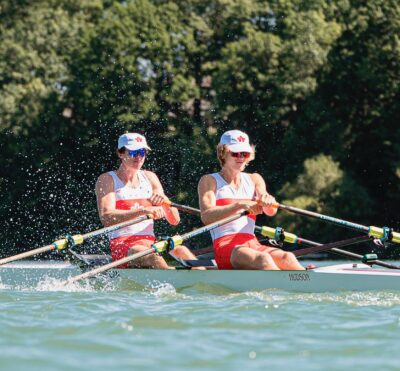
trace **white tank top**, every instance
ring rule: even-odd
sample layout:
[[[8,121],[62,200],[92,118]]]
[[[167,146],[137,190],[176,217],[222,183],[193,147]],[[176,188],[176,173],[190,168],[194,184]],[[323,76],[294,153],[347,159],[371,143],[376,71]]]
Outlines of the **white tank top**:
[[[227,183],[218,172],[217,173],[210,174],[216,181],[216,189],[215,193],[217,206],[222,206],[234,203],[240,200],[255,200],[256,193],[255,192],[255,185],[249,174],[245,173],[240,174],[241,177],[239,189],[236,189]],[[213,241],[221,237],[229,235],[246,234],[250,234],[254,235],[255,215],[248,215],[221,226],[211,231],[211,236]]]
[[[126,186],[113,170],[107,173],[112,176],[114,183],[114,189],[116,200],[116,209],[123,210],[128,210],[137,209],[142,206],[145,207],[152,206],[151,202],[147,200],[149,199],[153,192],[151,184],[143,170],[138,171],[139,186],[134,188],[129,186]],[[150,219],[130,226],[119,229],[109,234],[109,238],[112,239],[124,236],[140,235],[154,236],[154,224],[152,219]]]

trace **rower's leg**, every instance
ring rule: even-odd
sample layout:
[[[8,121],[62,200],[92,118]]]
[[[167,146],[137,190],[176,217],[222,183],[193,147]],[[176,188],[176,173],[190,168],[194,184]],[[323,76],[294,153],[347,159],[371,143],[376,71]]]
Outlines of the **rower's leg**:
[[[153,253],[135,260],[130,263],[130,267],[137,268],[143,268],[164,269],[168,269],[170,268],[164,259],[164,258],[157,254]],[[128,252],[128,256],[148,249],[148,246],[138,245],[134,245],[129,248]]]
[[[263,270],[279,270],[279,268],[274,261],[270,254],[266,252],[262,252],[243,246],[236,246],[232,252],[231,257],[231,263],[234,269],[240,269]]]
[[[273,259],[276,265],[282,270],[305,270],[305,268],[299,263],[297,259],[293,253],[289,252],[276,248],[269,247],[265,251],[269,253]]]
[[[178,245],[180,246],[176,246],[171,252],[172,255],[178,258],[185,260],[197,260],[197,257],[186,247],[182,245]],[[195,270],[204,270],[207,268],[203,267],[193,267],[190,269]]]

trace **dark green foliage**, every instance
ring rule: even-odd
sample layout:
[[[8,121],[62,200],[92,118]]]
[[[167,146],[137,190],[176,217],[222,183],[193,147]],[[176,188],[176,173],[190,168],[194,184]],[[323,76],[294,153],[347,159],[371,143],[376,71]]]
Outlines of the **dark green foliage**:
[[[201,175],[218,170],[214,149],[222,132],[233,127],[246,130],[257,147],[257,157],[248,170],[262,173],[272,194],[288,203],[369,225],[388,225],[399,228],[400,135],[397,127],[400,117],[400,6],[396,0],[355,1],[243,0],[162,0],[10,1],[0,0],[0,190],[3,196],[0,208],[2,246],[0,254],[5,255],[47,243],[65,232],[84,232],[99,226],[93,187],[98,175],[117,166],[115,147],[118,136],[125,131],[137,131],[146,135],[153,150],[145,165],[159,175],[168,195],[176,202],[197,206],[197,183]],[[344,236],[345,231],[313,221],[280,213],[276,219],[260,219],[274,226],[280,223],[287,229],[311,239],[330,241]],[[197,218],[183,217],[181,232],[201,225]],[[160,234],[175,232],[160,222]],[[88,247],[97,248],[98,240]]]

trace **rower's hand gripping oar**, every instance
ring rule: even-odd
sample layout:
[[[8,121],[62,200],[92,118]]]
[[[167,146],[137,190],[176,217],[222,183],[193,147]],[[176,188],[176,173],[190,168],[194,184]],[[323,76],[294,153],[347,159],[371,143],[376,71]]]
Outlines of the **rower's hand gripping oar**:
[[[79,281],[83,279],[92,277],[98,274],[119,266],[133,261],[150,254],[163,252],[173,248],[178,245],[182,245],[184,241],[196,236],[204,233],[249,214],[248,210],[238,214],[236,214],[190,232],[180,235],[176,235],[170,238],[154,243],[149,249],[139,252],[105,265],[71,278],[63,282],[62,285],[70,284]]]
[[[26,258],[42,253],[51,251],[56,250],[60,251],[65,249],[70,246],[80,245],[86,240],[93,237],[112,232],[121,228],[129,226],[135,224],[139,223],[145,220],[151,219],[154,217],[150,214],[144,215],[137,218],[107,227],[102,228],[85,234],[68,235],[64,238],[54,241],[52,244],[22,253],[9,257],[0,260],[0,265]]]
[[[395,243],[400,245],[400,233],[394,231],[387,227],[381,227],[383,228],[372,226],[366,226],[337,218],[298,208],[297,207],[289,206],[282,204],[277,203],[272,205],[272,207],[298,214],[329,222],[333,224],[348,228],[362,232],[367,234],[371,237],[380,239],[383,243],[387,241]]]

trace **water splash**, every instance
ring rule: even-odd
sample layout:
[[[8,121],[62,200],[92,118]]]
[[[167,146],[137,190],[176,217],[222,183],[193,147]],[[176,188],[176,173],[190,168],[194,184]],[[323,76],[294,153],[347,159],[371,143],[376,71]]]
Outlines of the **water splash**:
[[[36,287],[35,286],[35,291],[47,291],[51,292],[54,291],[77,292],[93,292],[97,290],[93,285],[91,281],[78,282],[74,283],[69,283],[66,285],[63,284],[63,281],[52,277],[46,277],[38,283]]]
[[[148,291],[149,289],[153,296],[166,296],[173,295],[177,294],[175,287],[171,284],[166,282],[154,281],[152,281],[147,287]]]

